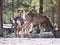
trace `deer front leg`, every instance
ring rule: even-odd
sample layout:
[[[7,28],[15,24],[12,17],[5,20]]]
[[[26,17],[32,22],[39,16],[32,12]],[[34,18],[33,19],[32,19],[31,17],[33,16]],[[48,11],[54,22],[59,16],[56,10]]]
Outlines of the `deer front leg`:
[[[29,31],[30,27],[28,26],[32,23],[28,22],[30,23],[27,23],[26,28],[27,34],[29,34],[29,37],[32,37],[29,32],[31,31]]]
[[[39,24],[40,32],[43,32],[43,29],[42,24]]]

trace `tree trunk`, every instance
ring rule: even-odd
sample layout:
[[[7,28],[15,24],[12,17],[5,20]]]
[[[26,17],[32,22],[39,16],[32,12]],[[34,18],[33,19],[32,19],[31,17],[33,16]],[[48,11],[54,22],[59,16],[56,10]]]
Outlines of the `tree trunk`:
[[[54,7],[52,6],[50,6],[51,16],[50,14],[51,18],[51,21],[54,26]],[[53,1],[51,0],[50,0],[50,4],[53,5]]]
[[[51,0],[50,1],[50,5],[51,3],[50,8],[50,16],[51,22],[54,26],[54,7],[51,5],[53,5],[53,1]],[[55,38],[56,36],[56,30],[53,29],[52,32],[54,36]],[[53,26],[53,28],[54,28],[54,27]]]
[[[51,10],[50,14],[51,12],[50,16],[51,18],[51,22],[54,26],[54,9],[51,5],[50,12]],[[55,31],[53,26],[52,34],[53,33],[56,38],[56,29]]]
[[[12,18],[14,18],[14,0],[12,0]]]
[[[0,35],[1,35],[3,27],[3,20],[2,17],[3,19],[2,14],[3,4],[3,0],[0,0]]]
[[[40,5],[39,12],[40,15],[43,14],[43,0],[39,0]]]
[[[58,30],[56,32],[56,37],[59,38],[60,38],[60,0],[56,0],[57,2],[57,10],[58,22]]]
[[[51,22],[54,26],[54,8],[52,6],[50,10],[51,11],[50,14],[51,12],[50,18],[51,16]]]

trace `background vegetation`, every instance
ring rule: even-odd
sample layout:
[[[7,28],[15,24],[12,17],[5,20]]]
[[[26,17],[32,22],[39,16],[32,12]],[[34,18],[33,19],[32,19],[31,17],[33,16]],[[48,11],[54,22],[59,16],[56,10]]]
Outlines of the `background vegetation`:
[[[14,15],[15,17],[18,16],[17,10],[22,10],[27,12],[28,11],[33,8],[34,8],[35,5],[35,9],[39,14],[39,0],[14,0]],[[44,0],[43,11],[45,16],[46,14],[49,18],[50,17],[52,13],[51,10],[53,11],[55,18],[56,21],[56,0]],[[3,11],[3,23],[10,23],[10,19],[12,14],[12,0],[4,0],[3,6],[4,4]],[[53,9],[52,10],[52,8],[53,8]]]

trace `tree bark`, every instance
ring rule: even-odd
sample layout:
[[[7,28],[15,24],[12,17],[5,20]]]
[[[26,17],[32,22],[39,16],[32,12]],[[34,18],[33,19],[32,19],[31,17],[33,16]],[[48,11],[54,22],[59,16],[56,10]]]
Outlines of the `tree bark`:
[[[51,12],[50,11],[51,15],[50,14],[51,18],[51,22],[54,26],[54,8],[52,6],[50,10]]]
[[[50,6],[51,16],[50,14],[51,18],[51,21],[54,26],[54,7],[52,6]],[[50,4],[53,5],[53,1],[51,0],[50,0]]]
[[[51,5],[50,12],[51,10],[50,14],[51,13],[50,15],[51,19],[51,23],[54,25],[54,9]],[[56,31],[53,26],[52,34],[53,32],[54,37],[56,37]]]
[[[39,8],[39,13],[40,15],[43,14],[43,0],[39,0],[40,7]]]
[[[56,37],[59,38],[60,38],[60,0],[56,0],[57,2],[57,11],[58,23],[58,30],[56,32]]]
[[[3,4],[3,0],[0,0],[0,35],[2,33],[3,25],[3,19],[2,14]]]
[[[14,18],[14,0],[12,0],[12,18]]]

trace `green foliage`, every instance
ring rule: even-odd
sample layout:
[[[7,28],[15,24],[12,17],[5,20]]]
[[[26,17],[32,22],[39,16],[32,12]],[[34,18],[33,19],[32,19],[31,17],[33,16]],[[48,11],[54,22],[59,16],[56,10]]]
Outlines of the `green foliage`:
[[[18,15],[16,14],[18,9],[19,10],[28,11],[33,8],[34,8],[35,5],[35,9],[38,13],[39,11],[39,0],[14,0],[14,12],[16,15],[14,16]],[[4,0],[4,4],[3,2],[4,6],[3,11],[3,22],[10,23],[10,19],[12,11],[12,0]],[[43,4],[44,8],[43,7],[44,14],[45,14],[49,16],[50,14],[50,9],[49,11],[51,5],[54,9],[56,13],[56,0],[52,0],[52,3],[51,0],[44,0],[44,6]]]
[[[44,14],[45,14],[49,16],[50,14],[50,8],[51,6],[54,10],[56,14],[56,0],[44,0],[44,8],[43,6],[44,10],[43,8]]]

